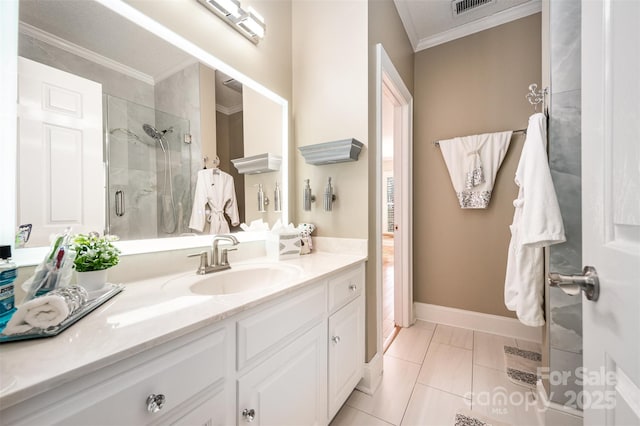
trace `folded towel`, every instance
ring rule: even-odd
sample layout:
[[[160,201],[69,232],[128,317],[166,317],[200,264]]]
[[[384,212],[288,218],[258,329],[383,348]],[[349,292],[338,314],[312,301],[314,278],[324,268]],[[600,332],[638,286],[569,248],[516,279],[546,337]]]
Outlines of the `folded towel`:
[[[20,306],[10,319],[2,333],[8,335],[25,333],[33,329],[44,329],[58,325],[84,305],[87,300],[88,296],[86,292],[83,288],[74,286],[53,291],[43,296],[32,299]]]

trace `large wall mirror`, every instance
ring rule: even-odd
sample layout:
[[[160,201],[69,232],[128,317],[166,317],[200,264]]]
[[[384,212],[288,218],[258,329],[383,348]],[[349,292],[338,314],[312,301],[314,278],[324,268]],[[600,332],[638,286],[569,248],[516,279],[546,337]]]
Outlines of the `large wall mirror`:
[[[287,220],[287,101],[123,3],[86,0],[20,0],[18,46],[18,142],[16,158],[16,187],[15,224],[5,226],[33,225],[29,242],[18,252],[49,245],[49,236],[71,225],[74,232],[100,231],[120,236],[125,248],[136,246],[130,252],[153,251],[160,248],[198,246],[212,234],[240,231],[239,224],[261,219],[271,225],[278,219]],[[259,187],[272,201],[277,187],[281,204],[257,205]],[[257,166],[239,172],[231,160],[252,158]]]

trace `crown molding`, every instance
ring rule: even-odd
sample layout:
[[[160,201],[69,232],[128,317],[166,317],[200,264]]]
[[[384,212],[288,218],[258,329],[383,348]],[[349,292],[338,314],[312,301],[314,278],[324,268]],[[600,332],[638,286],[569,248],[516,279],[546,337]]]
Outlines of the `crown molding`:
[[[70,42],[52,34],[26,23],[21,21],[19,24],[19,32],[26,35],[80,57],[103,66],[117,72],[139,80],[150,85],[154,85],[155,81],[153,77],[121,63],[108,58],[90,50]]]
[[[423,50],[479,32],[525,17],[542,11],[542,3],[538,0],[533,0],[528,2],[496,13],[490,16],[485,17],[423,39],[419,40],[414,50],[416,52]]]

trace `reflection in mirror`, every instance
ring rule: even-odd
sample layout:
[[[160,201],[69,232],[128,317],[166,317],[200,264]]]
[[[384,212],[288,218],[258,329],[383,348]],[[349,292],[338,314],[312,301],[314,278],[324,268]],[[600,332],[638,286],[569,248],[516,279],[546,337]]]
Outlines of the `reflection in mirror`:
[[[193,205],[199,173],[206,167],[231,175],[239,214],[234,218],[226,211],[230,201],[225,198],[222,209],[232,231],[238,230],[237,223],[260,219],[273,223],[281,215],[268,208],[266,213],[258,212],[255,199],[258,183],[273,192],[277,181],[282,185],[282,172],[245,176],[238,173],[230,160],[266,152],[282,155],[283,127],[283,105],[248,88],[232,76],[223,74],[96,2],[85,0],[22,0],[20,4],[19,56],[37,68],[28,72],[19,69],[20,84],[53,88],[43,99],[20,99],[20,123],[36,117],[41,121],[18,129],[18,185],[17,224],[33,223],[33,232],[27,247],[47,245],[50,234],[71,226],[76,233],[94,230],[118,235],[123,240],[164,238],[215,232],[211,226],[191,228],[190,223],[195,210],[202,206],[209,221],[219,207]],[[29,113],[24,105],[45,105],[49,109]],[[79,117],[91,117],[95,122],[85,123]],[[28,128],[42,130],[30,134]],[[21,96],[30,92],[20,89]]]

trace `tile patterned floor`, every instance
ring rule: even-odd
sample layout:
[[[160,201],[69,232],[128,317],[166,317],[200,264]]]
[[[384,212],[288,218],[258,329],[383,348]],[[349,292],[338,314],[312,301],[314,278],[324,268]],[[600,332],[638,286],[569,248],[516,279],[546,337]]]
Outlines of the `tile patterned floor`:
[[[448,326],[419,321],[413,327],[402,329],[384,356],[384,372],[382,382],[375,394],[371,396],[355,390],[332,422],[331,426],[393,425],[398,426],[453,426],[456,412],[469,410],[473,413],[515,426],[538,426],[538,420],[535,403],[530,390],[509,381],[505,372],[503,349],[505,344],[528,350],[541,350],[537,343]]]

